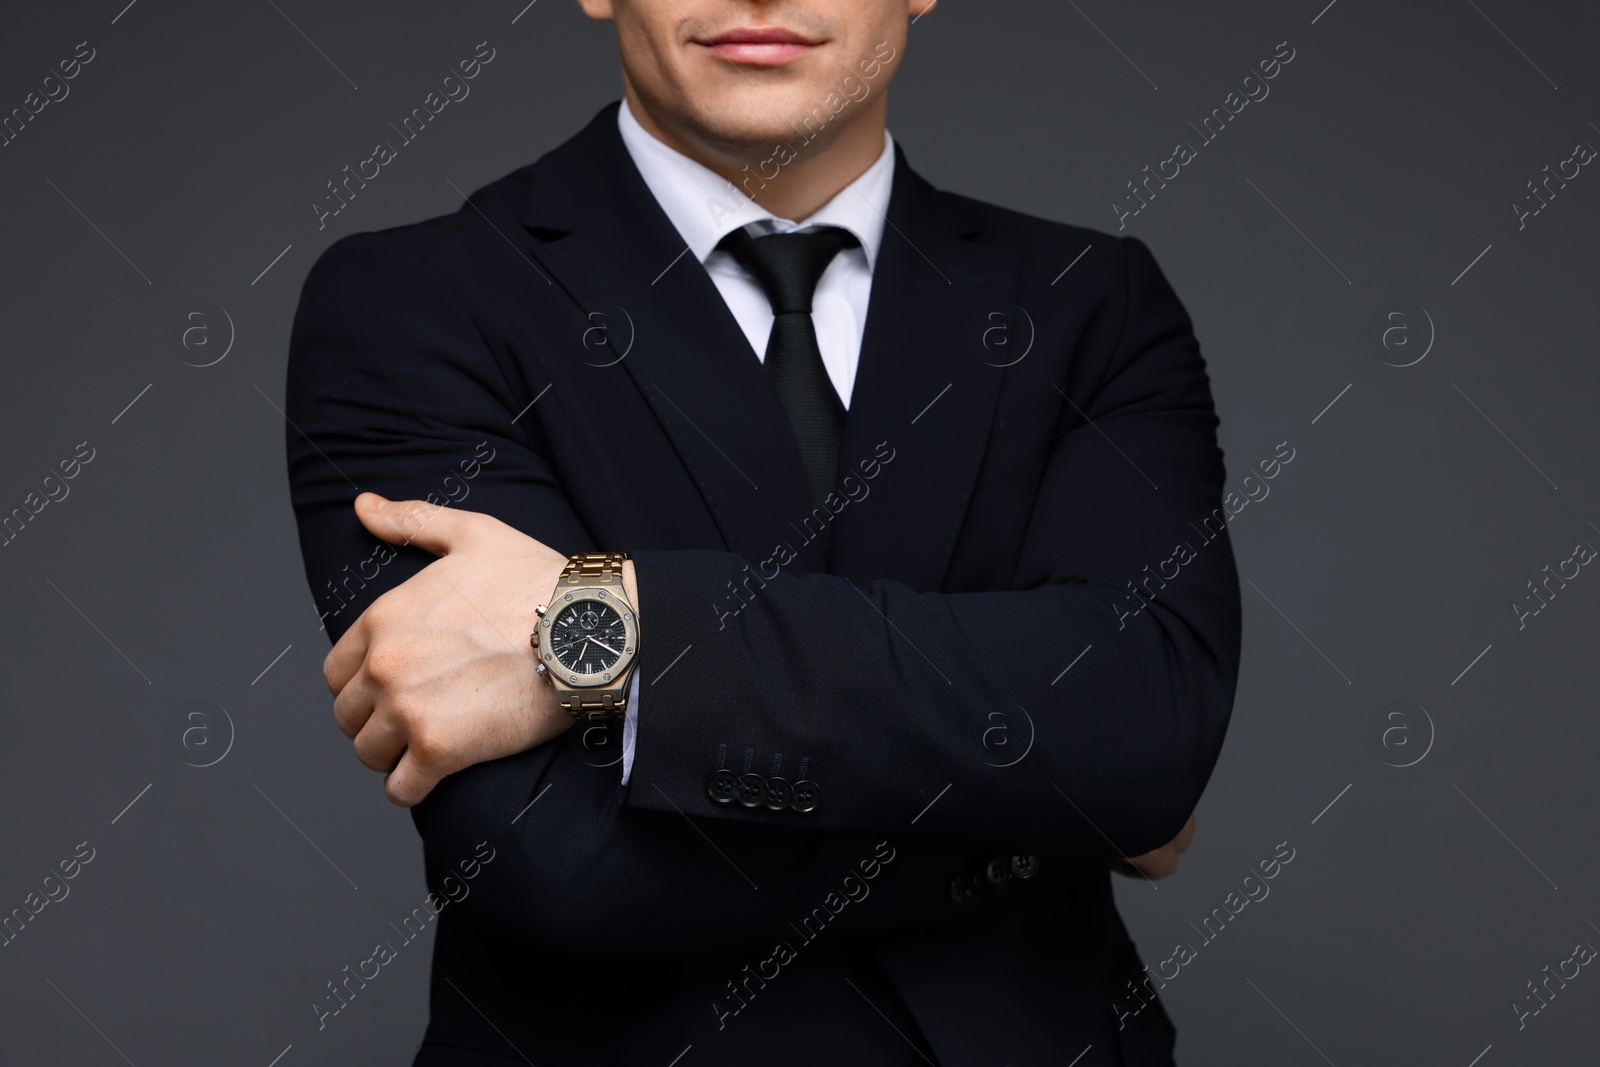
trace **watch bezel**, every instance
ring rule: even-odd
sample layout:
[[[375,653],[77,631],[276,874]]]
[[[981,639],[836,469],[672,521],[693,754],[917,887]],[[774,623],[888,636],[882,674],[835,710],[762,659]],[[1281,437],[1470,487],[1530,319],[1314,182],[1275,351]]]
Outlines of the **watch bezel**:
[[[625,677],[639,654],[639,631],[637,614],[631,603],[617,591],[590,587],[580,587],[561,593],[546,611],[539,625],[539,656],[551,680],[566,688],[581,689],[598,689],[613,685]],[[574,674],[555,657],[549,638],[552,623],[583,601],[597,601],[612,607],[621,616],[625,634],[625,649],[620,659],[607,671],[592,675]]]

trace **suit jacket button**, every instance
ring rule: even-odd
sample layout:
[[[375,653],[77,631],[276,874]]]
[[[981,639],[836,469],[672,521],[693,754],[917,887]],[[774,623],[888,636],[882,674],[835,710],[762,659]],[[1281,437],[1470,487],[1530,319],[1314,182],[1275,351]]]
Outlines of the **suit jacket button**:
[[[793,784],[790,806],[794,811],[805,813],[812,811],[820,805],[820,788],[814,781],[803,779]]]
[[[951,902],[957,905],[964,904],[971,900],[975,892],[976,885],[975,880],[970,874],[960,873],[951,878],[948,888],[948,895]]]
[[[1039,856],[1032,854],[1011,856],[1009,863],[1011,873],[1019,879],[1028,879],[1038,872],[1040,862]]]
[[[767,777],[765,783],[766,791],[765,804],[767,808],[776,811],[788,807],[791,801],[791,788],[786,779],[777,776]]]
[[[741,805],[752,808],[761,806],[766,801],[766,781],[762,776],[752,773],[748,773],[738,777],[738,800]]]
[[[984,865],[984,876],[990,885],[997,888],[1006,885],[1011,879],[1013,872],[1006,856],[994,856]]]
[[[708,779],[707,790],[710,798],[717,803],[722,804],[729,803],[736,799],[740,779],[729,770],[723,769],[712,772]]]

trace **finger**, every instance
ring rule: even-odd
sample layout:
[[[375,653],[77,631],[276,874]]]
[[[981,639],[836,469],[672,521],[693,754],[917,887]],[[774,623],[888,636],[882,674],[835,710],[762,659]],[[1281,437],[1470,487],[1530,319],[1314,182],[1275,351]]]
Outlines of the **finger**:
[[[1168,877],[1177,871],[1179,864],[1177,851],[1170,847],[1164,847],[1146,857],[1142,857],[1139,865],[1141,870],[1152,879]]]
[[[386,776],[384,786],[385,794],[392,803],[405,807],[411,807],[422,801],[444,775],[437,766],[421,759],[409,746],[401,756],[393,770]]]
[[[404,726],[397,716],[379,709],[372,714],[353,739],[355,752],[359,761],[368,768],[386,773],[394,770],[405,751],[407,738]]]
[[[375,710],[379,689],[368,674],[361,670],[350,683],[343,687],[335,698],[333,711],[336,724],[344,735],[354,740],[367,725]]]
[[[1169,876],[1177,870],[1178,865],[1177,854],[1169,845],[1164,847],[1128,860],[1127,864],[1131,869],[1131,875],[1138,876],[1153,880]]]
[[[324,659],[323,675],[330,692],[337,698],[357,673],[366,659],[369,640],[369,620],[364,612],[339,639]]]
[[[1196,828],[1196,818],[1192,812],[1184,826],[1174,840],[1173,845],[1180,854],[1188,849],[1194,836]]]
[[[463,536],[476,515],[420,500],[391,501],[375,493],[363,492],[355,499],[355,509],[358,519],[369,532],[390,543],[414,545],[440,556],[447,555]]]
[[[1123,857],[1112,861],[1113,866],[1121,873],[1153,879],[1169,876],[1178,869],[1178,854],[1173,842],[1159,848],[1135,857]]]

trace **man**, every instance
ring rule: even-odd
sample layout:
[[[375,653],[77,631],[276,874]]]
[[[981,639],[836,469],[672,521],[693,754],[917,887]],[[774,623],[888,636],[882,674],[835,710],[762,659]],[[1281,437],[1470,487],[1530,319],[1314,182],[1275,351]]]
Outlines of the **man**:
[[[324,666],[338,723],[395,802],[412,807],[439,907],[429,1025],[417,1065],[691,1063],[1169,1064],[1175,1034],[1113,905],[1108,866],[1143,879],[1171,872],[1220,749],[1231,706],[1239,652],[1239,609],[1209,385],[1188,316],[1142,243],[1024,216],[933,189],[886,134],[887,89],[924,0],[580,0],[618,31],[626,97],[541,160],[481,189],[454,215],[337,241],[308,277],[293,332],[288,387],[290,477],[308,575],[335,645]]]

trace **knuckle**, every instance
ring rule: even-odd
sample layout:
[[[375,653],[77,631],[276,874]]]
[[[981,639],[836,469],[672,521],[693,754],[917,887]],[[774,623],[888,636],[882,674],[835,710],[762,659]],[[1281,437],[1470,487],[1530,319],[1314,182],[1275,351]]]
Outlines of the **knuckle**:
[[[420,763],[432,766],[443,761],[450,749],[448,739],[436,728],[420,726],[413,729],[408,736],[408,750]]]
[[[352,741],[354,751],[359,763],[373,770],[386,772],[393,769],[394,761],[390,759],[385,759],[373,741],[365,732],[357,735]]]
[[[400,806],[411,807],[423,800],[431,789],[436,778],[413,767],[406,771],[398,770],[389,774],[385,781],[385,793],[390,801]]]
[[[395,599],[388,593],[384,593],[375,600],[363,613],[363,620],[368,627],[373,630],[380,630],[392,624],[396,618],[396,608]]]
[[[415,707],[409,699],[392,698],[385,701],[384,708],[385,713],[401,730],[407,737],[409,744],[414,734],[422,725],[422,720]]]
[[[335,699],[333,706],[333,714],[336,725],[345,736],[354,739],[359,731],[359,724],[356,720],[355,711],[349,698],[342,695]]]
[[[413,536],[427,526],[437,508],[425,501],[415,500],[407,503],[395,517],[394,521],[397,528],[409,536]]]
[[[411,807],[415,802],[411,798],[405,782],[396,775],[391,774],[385,783],[384,790],[386,796],[390,802],[403,807]]]
[[[376,645],[369,650],[365,665],[369,677],[379,685],[392,686],[405,677],[411,658],[406,648],[390,643]]]

